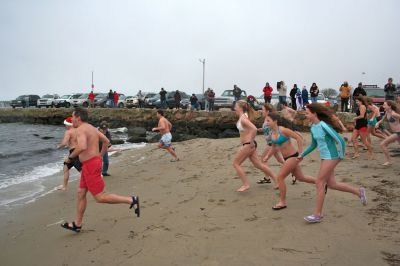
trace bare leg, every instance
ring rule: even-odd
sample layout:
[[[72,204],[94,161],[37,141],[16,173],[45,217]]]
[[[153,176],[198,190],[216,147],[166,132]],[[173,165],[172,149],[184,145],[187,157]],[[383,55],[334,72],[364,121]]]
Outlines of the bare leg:
[[[305,176],[302,171],[300,165],[297,165],[295,169],[293,170],[293,174],[296,178],[297,179],[302,182],[311,183],[309,184],[314,184],[316,183],[316,179],[314,177],[310,176]]]
[[[339,191],[351,193],[360,197],[360,193],[359,189],[353,187],[341,182],[337,182],[334,177],[334,172],[331,172],[333,173],[329,176],[328,177],[327,184],[330,189],[338,190]]]
[[[64,164],[63,171],[63,185],[59,186],[57,189],[62,191],[66,191],[68,183],[69,177],[69,170],[67,166],[65,165]]]
[[[280,171],[277,176],[278,183],[280,192],[280,201],[273,207],[286,206],[286,185],[284,181],[287,175],[291,173],[296,167],[299,163],[296,158],[290,158],[284,163]]]
[[[389,153],[388,146],[390,144],[400,139],[398,135],[396,134],[392,134],[392,135],[388,137],[384,140],[382,141],[380,145],[386,158],[386,162],[383,165],[387,166],[392,164],[392,161]]]
[[[368,159],[371,160],[374,158],[373,151],[373,149],[370,143],[369,141],[368,143],[367,137],[368,133],[366,132],[360,132],[360,136],[363,143],[367,148],[368,150],[368,155],[369,153]]]
[[[354,159],[356,158],[359,157],[358,141],[357,138],[359,134],[359,131],[355,129],[354,128],[352,135],[351,140],[353,144],[354,152],[354,156],[351,158]]]
[[[114,194],[110,194],[100,193],[94,196],[96,202],[100,203],[115,204],[119,204],[123,203],[128,204],[132,204],[132,197],[122,196]]]
[[[86,209],[87,204],[87,200],[86,196],[87,192],[87,189],[79,188],[78,192],[77,209],[76,217],[75,222],[77,226],[81,226],[82,224],[84,213]]]
[[[272,171],[267,165],[262,163],[255,149],[254,151],[250,156],[249,158],[253,165],[257,168],[264,172],[265,176],[269,176],[274,180],[275,184],[277,182],[275,174]]]
[[[369,127],[371,128],[371,132],[370,132],[372,135],[381,139],[385,139],[386,138],[382,133],[377,131],[375,128],[376,127]],[[370,143],[372,143],[371,140]]]
[[[233,162],[233,166],[235,169],[242,182],[242,186],[236,191],[241,192],[246,191],[250,186],[247,178],[245,172],[241,166],[245,159],[249,157],[249,155],[255,148],[254,146],[250,145],[245,145],[240,148],[237,153]]]
[[[165,149],[176,159],[178,158],[175,151],[172,147],[169,147]]]

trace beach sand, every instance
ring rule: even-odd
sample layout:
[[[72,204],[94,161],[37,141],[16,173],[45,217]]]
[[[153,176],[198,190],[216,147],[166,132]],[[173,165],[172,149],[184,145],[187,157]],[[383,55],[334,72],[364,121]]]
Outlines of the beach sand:
[[[78,234],[62,229],[59,223],[64,220],[71,221],[75,215],[76,193],[77,182],[71,182],[67,192],[55,192],[32,203],[16,209],[1,217],[0,228],[1,245],[0,260],[3,265],[231,265],[400,265],[400,227],[399,222],[400,200],[400,165],[397,157],[393,166],[389,168],[381,166],[383,155],[379,149],[378,141],[374,139],[374,146],[377,151],[376,160],[368,161],[365,151],[356,161],[347,159],[337,167],[336,179],[357,186],[362,185],[367,188],[368,206],[362,206],[359,199],[351,194],[328,190],[324,211],[324,221],[319,224],[307,224],[302,218],[312,213],[315,203],[315,186],[303,183],[291,184],[291,177],[287,178],[288,190],[287,209],[277,212],[270,208],[278,199],[278,192],[273,189],[272,184],[255,184],[264,175],[247,162],[244,165],[252,185],[249,191],[242,193],[235,192],[241,184],[232,166],[234,155],[239,146],[239,139],[198,139],[174,144],[182,161],[171,163],[169,154],[152,144],[142,149],[121,152],[119,162],[110,166],[111,177],[105,177],[106,191],[124,195],[137,194],[141,197],[142,217],[137,218],[127,205],[112,205],[96,204],[90,194],[82,232]],[[316,150],[301,163],[304,173],[315,176],[319,168],[319,156]],[[271,157],[270,165],[275,173],[279,170],[279,164]],[[259,153],[264,146],[262,137],[258,135]],[[308,146],[310,134],[304,134]],[[61,173],[57,178],[62,179]]]

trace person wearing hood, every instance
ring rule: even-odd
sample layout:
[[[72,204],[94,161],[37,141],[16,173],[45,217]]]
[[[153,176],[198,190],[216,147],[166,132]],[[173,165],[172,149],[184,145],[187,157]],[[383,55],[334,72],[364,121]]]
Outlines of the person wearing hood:
[[[294,85],[290,92],[291,102],[292,106],[291,106],[293,110],[297,110],[296,99],[296,95],[298,88],[297,89],[297,84],[294,84]]]
[[[308,93],[307,88],[308,87],[304,86],[303,85],[302,94],[303,107],[308,104],[309,104]]]

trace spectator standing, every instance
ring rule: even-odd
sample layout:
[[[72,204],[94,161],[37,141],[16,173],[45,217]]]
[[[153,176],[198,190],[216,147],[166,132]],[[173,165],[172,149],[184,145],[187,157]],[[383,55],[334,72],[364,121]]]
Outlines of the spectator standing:
[[[242,90],[236,85],[234,85],[233,93],[234,99],[233,106],[235,106],[235,103],[240,100],[242,92]]]
[[[298,88],[297,89],[297,84],[294,84],[294,85],[290,92],[291,102],[291,106],[293,110],[297,110],[296,99],[296,95]]]
[[[209,111],[214,111],[214,110],[215,94],[213,90],[211,89],[208,94],[207,97],[208,95],[209,105]]]
[[[352,88],[349,85],[347,81],[344,81],[343,85],[340,87],[339,92],[340,90],[341,104],[341,111],[344,112],[349,112],[349,101],[351,93]]]
[[[175,104],[175,108],[178,109],[180,108],[181,96],[180,92],[178,91],[180,90],[176,90],[175,94],[174,95]]]
[[[93,89],[89,94],[88,98],[89,100],[89,106],[90,108],[94,108],[94,100],[95,96],[93,92]]]
[[[198,99],[195,94],[192,94],[191,98],[190,96],[191,110],[198,110]]]
[[[353,92],[352,99],[353,100],[352,111],[354,114],[357,111],[358,107],[355,100],[356,100],[357,97],[362,96],[366,96],[366,91],[365,91],[361,82],[360,83],[359,81],[358,86]]]
[[[263,89],[264,99],[265,103],[271,103],[272,93],[273,89],[268,82],[267,82],[264,88]]]
[[[282,81],[277,83],[277,89],[279,93],[279,103],[283,104],[284,103],[286,102],[287,92],[287,87],[284,82],[285,81]]]
[[[319,91],[319,89],[317,85],[315,84],[317,83],[313,83],[310,89],[310,93],[311,101],[312,103],[317,102]]]
[[[113,97],[114,107],[113,105],[114,108],[118,107],[119,95],[115,90],[114,92]]]
[[[305,86],[303,86],[302,93],[302,95],[303,107],[308,104],[309,104],[308,95],[307,87]]]
[[[114,95],[112,90],[110,89],[109,93],[108,94],[108,102],[110,107],[113,108],[114,106]]]
[[[205,107],[204,106],[205,111],[209,111],[210,110],[209,105],[209,100],[208,95],[211,89],[209,87],[204,93]]]
[[[136,96],[137,96],[138,100],[138,104],[139,108],[144,108],[144,96],[142,92],[141,91],[140,89],[139,91]]]
[[[393,79],[389,77],[388,82],[384,87],[385,95],[385,100],[390,100],[395,101],[395,99],[396,87],[394,83],[393,85]]]
[[[108,152],[105,152],[102,158],[103,158],[102,163],[103,161],[102,168],[102,175],[105,176],[110,176],[110,174],[108,172],[109,165],[109,161]],[[102,121],[99,128],[98,128],[100,132],[104,134],[110,142],[111,144],[111,135],[108,127],[108,123],[106,121]],[[99,145],[99,150],[102,150],[102,142],[100,142]],[[108,148],[112,145],[110,144],[109,144]]]
[[[160,96],[161,105],[161,109],[165,109],[167,105],[166,102],[166,96],[167,92],[163,89],[165,88],[161,88],[161,91],[159,92]]]
[[[296,97],[296,101],[297,111],[301,111],[303,107],[302,92],[300,89],[301,88],[297,88]]]

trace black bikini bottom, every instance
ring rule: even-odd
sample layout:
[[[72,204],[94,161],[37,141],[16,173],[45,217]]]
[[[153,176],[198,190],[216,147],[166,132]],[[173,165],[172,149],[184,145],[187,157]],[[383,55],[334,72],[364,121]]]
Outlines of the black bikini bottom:
[[[253,143],[249,142],[244,143],[242,144],[243,146],[247,145],[251,145]],[[256,149],[257,147],[257,142],[254,140],[253,142],[255,146]]]
[[[299,155],[299,153],[297,152],[287,157],[284,157],[284,159],[285,161],[289,159],[290,158],[298,157]]]

